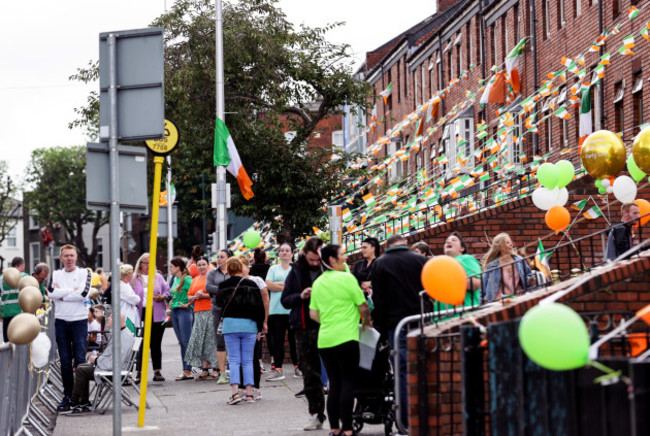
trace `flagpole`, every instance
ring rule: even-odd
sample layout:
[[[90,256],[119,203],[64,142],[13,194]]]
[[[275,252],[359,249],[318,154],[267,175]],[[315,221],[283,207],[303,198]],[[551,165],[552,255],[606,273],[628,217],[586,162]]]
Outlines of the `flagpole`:
[[[216,35],[215,39],[216,67],[216,116],[220,119],[225,122],[224,93],[223,47],[223,25],[222,4],[222,0],[215,0],[216,20]],[[226,248],[227,239],[226,182],[226,167],[219,165],[216,169],[217,200],[216,219],[216,232],[212,249],[214,252]]]

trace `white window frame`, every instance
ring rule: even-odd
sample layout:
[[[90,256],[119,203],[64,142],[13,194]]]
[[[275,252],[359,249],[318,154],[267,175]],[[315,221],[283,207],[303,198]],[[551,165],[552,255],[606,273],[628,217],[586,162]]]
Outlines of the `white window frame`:
[[[474,118],[466,117],[464,118],[459,118],[454,121],[454,130],[456,135],[454,136],[455,156],[457,158],[461,151],[464,151],[467,158],[467,165],[459,167],[463,173],[471,170],[474,166],[474,159],[473,155],[474,151]],[[465,150],[459,150],[456,145],[456,138],[458,135],[466,140],[467,142]],[[454,164],[451,169],[457,166]]]
[[[15,225],[10,229],[8,230],[3,244],[5,247],[9,247],[13,248],[17,247],[17,238],[18,234],[17,231],[17,225]]]
[[[32,269],[39,263],[41,262],[40,253],[40,242],[31,242],[29,245],[29,251]]]
[[[601,91],[601,85],[599,84],[593,87],[593,99],[594,103],[592,108],[593,110],[594,117],[593,121],[594,131],[600,130],[602,129],[601,120],[601,111],[600,104],[601,94],[600,89]]]
[[[560,13],[560,19],[561,27],[565,27],[566,23],[566,14],[564,0],[557,0],[559,1]]]
[[[551,34],[550,13],[551,4],[550,6],[550,0],[545,0],[544,3],[545,25],[545,29],[546,37],[550,37]]]
[[[505,16],[503,22],[504,26],[505,49],[505,53],[503,53],[503,59],[505,62],[505,57],[506,57],[510,50],[509,41],[509,26],[508,26],[506,17]]]
[[[36,230],[40,229],[40,225],[34,216],[35,215],[29,214],[29,230]]]
[[[469,48],[468,59],[468,70],[470,65],[472,64],[473,48],[473,35],[471,23],[472,22],[470,19],[469,33],[468,37],[469,41],[469,45],[468,50]]]
[[[416,107],[421,104],[420,98],[420,94],[418,91],[418,86],[419,78],[418,76],[417,71],[413,74],[414,80],[414,92],[415,96],[414,100],[415,104]]]
[[[514,128],[506,138],[507,148],[507,155],[508,161],[514,164],[518,169],[524,167],[519,157],[523,151],[523,147],[522,134],[523,130],[522,121],[520,117],[516,117]],[[518,144],[514,143],[514,136],[516,136],[520,139]]]
[[[96,246],[98,250],[97,253],[95,263],[96,261],[96,267],[98,268],[102,268],[104,267],[103,262],[104,264],[104,238],[96,238]]]
[[[398,180],[402,177],[403,169],[402,161],[397,157],[390,167],[390,179],[389,177],[390,182],[394,182]],[[402,145],[402,141],[391,141],[389,144],[389,156],[393,157],[397,151],[401,149]]]
[[[580,16],[582,12],[582,0],[576,0],[575,3],[576,16]]]
[[[421,91],[422,103],[423,103],[427,100],[426,95],[426,85],[425,87],[426,81],[426,74],[425,69],[423,64],[420,69],[421,75]]]
[[[464,68],[463,55],[462,45],[458,45],[457,48],[457,55],[459,59],[459,62],[460,70],[458,73],[459,77]]]
[[[625,90],[625,80],[621,80],[621,85],[613,101],[614,104],[621,102],[624,98]]]
[[[345,146],[344,141],[344,134],[343,130],[339,130],[335,131],[332,131],[332,144],[335,150],[338,150],[343,151]]]
[[[639,74],[637,78],[636,76],[635,82],[633,86],[632,94],[635,94],[643,90],[643,81],[644,81],[643,77]]]

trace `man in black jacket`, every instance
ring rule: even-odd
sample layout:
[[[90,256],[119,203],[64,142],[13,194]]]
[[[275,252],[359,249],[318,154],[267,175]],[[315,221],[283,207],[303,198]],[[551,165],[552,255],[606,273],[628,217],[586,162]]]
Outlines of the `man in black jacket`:
[[[397,325],[403,318],[420,313],[420,300],[419,293],[422,289],[421,274],[423,267],[427,260],[425,257],[409,249],[406,238],[400,235],[389,237],[386,243],[387,248],[383,255],[378,258],[372,263],[370,275],[372,283],[374,308],[373,315],[373,322],[376,329],[381,333],[383,338],[388,338],[390,349],[394,349],[394,336]],[[399,340],[400,377],[401,419],[403,425],[407,427],[406,364],[406,332],[402,331]],[[425,311],[433,310],[427,297],[425,304]]]
[[[634,203],[626,203],[621,205],[621,223],[615,224],[610,231],[608,236],[606,256],[607,260],[613,260],[630,249],[632,246],[632,236],[633,238],[632,227],[639,224],[638,220],[640,212],[639,206]]]
[[[303,430],[320,430],[325,419],[324,411],[325,405],[323,386],[321,380],[321,364],[317,345],[319,324],[310,318],[309,309],[312,284],[322,272],[319,251],[322,242],[319,238],[313,237],[308,239],[297,262],[293,264],[285,283],[281,298],[281,302],[284,307],[291,310],[289,318],[290,328],[294,330],[299,365],[303,375],[304,390],[309,406],[310,419]]]

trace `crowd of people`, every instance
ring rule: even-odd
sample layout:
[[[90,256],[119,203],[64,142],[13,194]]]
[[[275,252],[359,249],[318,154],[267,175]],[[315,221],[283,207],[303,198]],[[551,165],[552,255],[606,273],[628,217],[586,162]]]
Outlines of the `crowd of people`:
[[[112,305],[120,304],[120,334],[124,359],[134,336],[142,334],[142,324],[149,310],[152,314],[150,351],[154,382],[163,382],[161,345],[167,322],[171,323],[180,347],[179,373],[175,381],[198,380],[230,385],[230,394],[223,400],[228,405],[261,400],[260,379],[265,371],[268,383],[285,379],[285,342],[289,343],[289,359],[294,377],[302,378],[309,416],[304,430],[317,430],[328,419],[332,435],[353,435],[352,413],[358,380],[360,329],[375,328],[384,342],[400,356],[399,387],[402,403],[400,421],[406,425],[406,331],[395,331],[401,320],[421,311],[421,272],[429,257],[442,254],[455,258],[467,272],[467,292],[463,305],[472,306],[523,292],[535,284],[536,277],[527,261],[518,254],[511,237],[505,232],[497,235],[482,258],[482,264],[470,253],[462,235],[453,231],[445,240],[442,253],[433,253],[426,242],[420,241],[410,248],[405,237],[397,235],[387,239],[383,253],[377,239],[368,236],[362,243],[360,260],[350,268],[343,247],[327,244],[317,237],[309,238],[298,252],[288,242],[278,246],[278,262],[271,266],[262,249],[256,249],[251,263],[249,257],[222,250],[211,259],[203,255],[201,246],[195,246],[188,260],[178,256],[171,259],[167,279],[155,268],[154,276],[149,275],[151,258],[148,253],[142,254],[134,265],[121,264],[119,282],[110,280],[102,273],[96,287],[103,297],[89,308],[88,303],[92,277],[88,270],[77,266],[77,250],[72,244],[61,247],[61,269],[53,272],[47,288],[49,269],[46,264],[37,264],[32,275],[40,282],[44,305],[49,299],[56,307],[55,333],[65,394],[57,410],[64,415],[91,411],[88,385],[96,368],[112,370]],[[621,255],[632,245],[630,221],[638,217],[638,206],[623,204],[623,222],[612,229],[607,256]],[[11,318],[21,312],[17,302],[18,290],[12,289],[3,281],[1,285],[4,341]],[[269,350],[271,369],[267,372],[261,356],[264,336]],[[452,307],[426,299],[424,309],[442,311]],[[17,257],[10,265],[26,275],[24,261]],[[119,302],[111,300],[112,286],[119,286]],[[137,359],[137,369],[143,365],[141,349]],[[154,291],[149,303],[149,288]]]

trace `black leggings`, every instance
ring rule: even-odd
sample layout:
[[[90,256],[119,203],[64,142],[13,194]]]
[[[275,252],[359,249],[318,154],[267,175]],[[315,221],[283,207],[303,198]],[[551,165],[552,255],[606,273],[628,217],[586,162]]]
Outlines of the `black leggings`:
[[[359,343],[356,341],[349,341],[334,347],[319,349],[320,354],[329,378],[329,393],[327,401],[327,410],[329,423],[331,429],[340,429],[344,431],[352,430],[352,416],[354,401],[354,393],[356,377],[359,364]]]
[[[161,344],[165,330],[165,326],[160,322],[154,322],[152,319],[151,329],[150,348],[152,365],[154,370],[162,369],[162,355]],[[137,358],[137,371],[141,372],[142,356],[143,347],[141,345]],[[142,308],[142,319],[144,323],[146,308]]]
[[[281,369],[284,360],[285,350],[285,337],[287,330],[290,349],[291,361],[295,367],[298,363],[294,334],[292,329],[289,329],[289,315],[269,315],[268,320],[268,333],[267,337],[269,350],[275,366]]]

